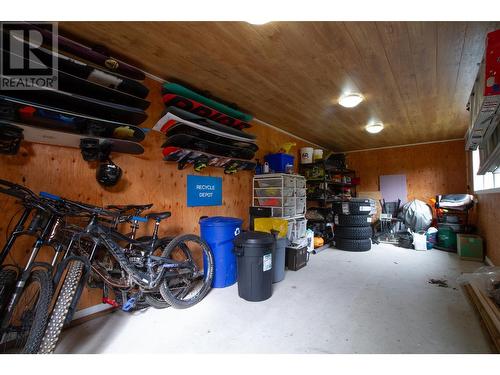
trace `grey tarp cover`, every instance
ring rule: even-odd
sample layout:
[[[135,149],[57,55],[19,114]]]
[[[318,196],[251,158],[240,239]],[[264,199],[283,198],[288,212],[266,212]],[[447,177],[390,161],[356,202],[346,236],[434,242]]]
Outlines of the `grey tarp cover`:
[[[425,231],[430,227],[432,220],[432,209],[426,203],[416,199],[408,202],[402,207],[401,213],[401,217],[404,221],[405,225],[409,228],[414,232]]]

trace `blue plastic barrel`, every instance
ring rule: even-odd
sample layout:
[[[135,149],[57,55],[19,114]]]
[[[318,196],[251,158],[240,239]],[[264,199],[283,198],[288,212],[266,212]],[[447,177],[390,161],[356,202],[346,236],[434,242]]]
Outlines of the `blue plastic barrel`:
[[[233,240],[241,231],[242,220],[238,218],[216,216],[217,217],[202,218],[199,223],[200,227],[201,238],[205,240],[211,248],[214,258],[214,275],[212,287],[217,288],[223,288],[234,284],[237,280],[237,262],[236,257],[233,251]]]

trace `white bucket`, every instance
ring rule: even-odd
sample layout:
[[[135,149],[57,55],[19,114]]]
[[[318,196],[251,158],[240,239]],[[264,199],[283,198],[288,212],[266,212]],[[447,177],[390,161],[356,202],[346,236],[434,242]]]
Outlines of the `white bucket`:
[[[304,164],[311,164],[313,161],[313,148],[311,147],[304,147],[303,149],[302,147],[300,151],[301,155],[301,163]]]
[[[315,161],[322,160],[323,158],[323,150],[321,149],[314,149],[313,154],[313,160]]]
[[[415,250],[422,251],[427,250],[427,244],[426,235],[421,233],[412,233],[413,237],[413,245]]]

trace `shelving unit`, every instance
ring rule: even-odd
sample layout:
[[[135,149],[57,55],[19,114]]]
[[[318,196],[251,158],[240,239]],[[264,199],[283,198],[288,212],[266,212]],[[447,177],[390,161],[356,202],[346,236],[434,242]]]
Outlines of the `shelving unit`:
[[[348,169],[339,169],[328,165],[325,160],[321,160],[308,164],[300,164],[299,169],[300,173],[306,177],[308,208],[314,208],[320,212],[324,219],[308,219],[308,227],[317,230],[314,232],[322,232],[325,245],[314,250],[316,253],[329,246],[333,238],[332,234],[328,230],[329,224],[333,224],[331,218],[333,218],[332,212],[331,203],[335,201],[339,201],[348,197],[356,197],[357,192],[356,189],[357,185],[355,182],[355,171]],[[333,179],[333,178],[341,179],[339,181]],[[316,204],[312,207],[310,203]]]
[[[253,179],[253,196],[252,198],[253,206],[270,208],[272,213],[271,217],[287,219],[289,223],[288,237],[291,242],[305,236],[305,232],[307,228],[307,222],[305,217],[306,207],[306,181],[303,176],[289,174],[278,173],[272,174],[255,175]]]

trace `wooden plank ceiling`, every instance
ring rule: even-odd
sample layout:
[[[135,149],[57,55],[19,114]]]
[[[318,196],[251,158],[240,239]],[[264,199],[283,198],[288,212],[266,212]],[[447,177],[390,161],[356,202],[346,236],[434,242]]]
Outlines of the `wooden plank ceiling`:
[[[103,44],[116,55],[124,57],[146,71],[168,80],[180,80],[237,105],[257,118],[334,151],[344,151],[459,138],[463,137],[468,124],[468,113],[465,108],[483,53],[486,33],[500,27],[500,23],[459,22],[274,22],[258,26],[242,22],[62,22],[60,26],[61,32],[89,44]],[[367,99],[356,108],[348,109],[340,106],[335,102],[344,91],[360,91]],[[385,129],[377,135],[368,134],[363,127],[372,119],[383,121]]]

